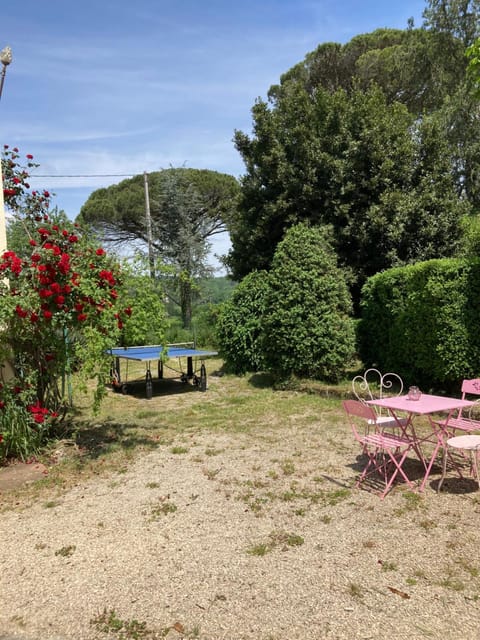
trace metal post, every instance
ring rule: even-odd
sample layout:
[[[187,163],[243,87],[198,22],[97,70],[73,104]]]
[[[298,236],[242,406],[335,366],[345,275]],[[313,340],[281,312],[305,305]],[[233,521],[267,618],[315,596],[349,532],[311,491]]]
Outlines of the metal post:
[[[144,173],[145,206],[146,220],[147,235],[148,247],[148,257],[150,269],[150,276],[153,280],[155,276],[155,269],[153,252],[153,248],[152,227],[151,220],[150,205],[148,183],[148,175],[146,171]]]

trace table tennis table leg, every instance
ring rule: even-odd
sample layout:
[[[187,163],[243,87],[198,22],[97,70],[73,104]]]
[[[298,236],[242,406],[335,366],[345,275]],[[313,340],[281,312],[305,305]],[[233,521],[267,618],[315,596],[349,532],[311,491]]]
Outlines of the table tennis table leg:
[[[192,379],[194,374],[193,367],[193,360],[192,356],[188,356],[187,359],[187,377],[188,379]]]
[[[151,373],[150,368],[147,368],[146,373],[146,398],[151,400],[153,393],[152,377]]]

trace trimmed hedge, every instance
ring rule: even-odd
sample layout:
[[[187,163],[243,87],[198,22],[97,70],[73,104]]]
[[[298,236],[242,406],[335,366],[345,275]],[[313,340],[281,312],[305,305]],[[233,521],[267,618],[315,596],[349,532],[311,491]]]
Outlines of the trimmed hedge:
[[[361,319],[358,326],[358,340],[360,356],[365,366],[376,366],[383,371],[393,371],[402,376],[407,384],[418,384],[426,391],[432,388],[454,389],[458,390],[462,379],[476,377],[480,372],[480,260],[440,259],[388,270],[369,278],[362,290],[361,309]]]

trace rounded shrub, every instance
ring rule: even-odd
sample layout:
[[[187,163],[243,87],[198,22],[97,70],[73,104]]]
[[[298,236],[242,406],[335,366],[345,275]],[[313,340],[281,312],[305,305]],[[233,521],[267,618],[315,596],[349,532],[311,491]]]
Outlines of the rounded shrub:
[[[352,304],[344,273],[337,265],[337,257],[330,243],[327,229],[299,224],[289,229],[283,240],[277,247],[269,274],[269,283],[262,323],[262,349],[267,369],[277,377],[284,378],[294,375],[301,377],[310,377],[335,382],[343,376],[348,365],[352,362],[355,349],[355,337],[354,322],[351,316]]]
[[[265,367],[261,350],[260,339],[265,302],[268,289],[268,274],[264,271],[254,271],[247,275],[237,286],[228,300],[221,305],[216,324],[216,331],[219,348],[225,363],[226,368],[234,373],[241,374],[251,371],[260,371]]]

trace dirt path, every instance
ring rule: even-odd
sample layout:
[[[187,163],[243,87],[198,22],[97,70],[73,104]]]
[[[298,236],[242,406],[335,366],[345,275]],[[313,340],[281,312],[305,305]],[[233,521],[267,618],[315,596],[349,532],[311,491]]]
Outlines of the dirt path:
[[[232,640],[407,639],[478,640],[480,624],[479,498],[477,492],[457,494],[451,481],[439,497],[430,486],[422,498],[398,487],[382,503],[376,495],[352,488],[357,450],[347,431],[331,441],[318,429],[286,425],[284,429],[253,434],[192,435],[175,446],[161,447],[137,460],[123,473],[78,485],[57,498],[41,500],[27,509],[6,510],[1,516],[0,593],[0,640],[76,640],[180,638]]]

